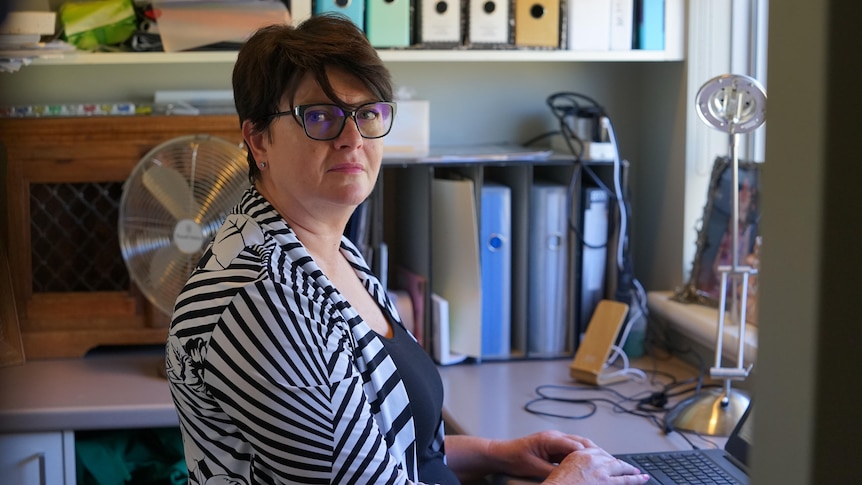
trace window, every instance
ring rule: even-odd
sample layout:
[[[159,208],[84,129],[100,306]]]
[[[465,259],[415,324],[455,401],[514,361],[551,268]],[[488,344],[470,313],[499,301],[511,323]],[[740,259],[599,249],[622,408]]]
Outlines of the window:
[[[713,162],[717,156],[729,154],[728,136],[704,124],[695,111],[694,100],[699,89],[707,81],[716,76],[727,73],[748,75],[756,79],[766,86],[766,57],[768,0],[698,0],[688,2],[688,90],[686,99],[691,100],[687,108],[686,173],[683,255],[684,280],[688,279],[696,247],[696,232],[692,228],[698,227],[706,201],[706,193]],[[748,136],[739,137],[739,158],[763,162],[765,156],[765,124]]]

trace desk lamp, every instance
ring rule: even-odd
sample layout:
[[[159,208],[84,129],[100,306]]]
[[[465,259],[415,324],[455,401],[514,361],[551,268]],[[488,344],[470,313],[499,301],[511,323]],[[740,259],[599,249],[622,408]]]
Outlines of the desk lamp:
[[[692,431],[707,435],[728,436],[733,428],[748,406],[750,399],[743,391],[732,390],[731,382],[743,380],[749,376],[750,368],[744,368],[744,344],[749,276],[756,273],[756,269],[739,263],[739,163],[737,145],[739,135],[753,131],[765,121],[766,94],[764,88],[754,79],[747,76],[726,74],[707,81],[700,89],[696,97],[696,108],[701,119],[707,124],[728,134],[732,174],[732,236],[731,264],[718,267],[721,277],[714,367],[710,368],[710,378],[725,381],[721,388],[702,390],[677,406],[669,413],[667,419],[675,428]],[[738,358],[736,367],[722,367],[723,338],[726,314],[730,316],[732,322],[738,324]],[[728,313],[728,289],[732,302]]]

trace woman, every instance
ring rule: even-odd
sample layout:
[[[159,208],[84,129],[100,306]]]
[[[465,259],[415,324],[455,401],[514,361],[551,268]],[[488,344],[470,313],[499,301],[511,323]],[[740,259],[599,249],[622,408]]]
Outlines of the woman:
[[[382,139],[391,127],[395,112],[390,74],[361,32],[348,20],[335,16],[315,16],[298,27],[274,26],[261,29],[240,50],[233,76],[235,101],[248,151],[250,188],[219,231],[177,300],[167,346],[167,368],[171,391],[179,414],[191,483],[457,483],[496,472],[547,478],[546,483],[643,483],[648,478],[633,467],[615,459],[584,438],[549,431],[508,442],[454,435],[444,440],[442,417],[442,385],[433,363],[404,328],[392,303],[355,247],[341,235],[354,209],[371,193],[382,163]]]

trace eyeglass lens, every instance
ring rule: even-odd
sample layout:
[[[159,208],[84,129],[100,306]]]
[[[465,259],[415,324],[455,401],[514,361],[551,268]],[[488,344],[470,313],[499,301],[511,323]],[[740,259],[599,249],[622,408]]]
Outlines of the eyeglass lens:
[[[306,134],[313,139],[322,140],[328,140],[336,138],[341,134],[348,115],[340,106],[328,104],[310,105],[302,107],[302,120]],[[366,104],[359,107],[351,114],[362,137],[367,138],[379,138],[386,135],[390,131],[393,120],[393,106],[387,103],[379,102]]]

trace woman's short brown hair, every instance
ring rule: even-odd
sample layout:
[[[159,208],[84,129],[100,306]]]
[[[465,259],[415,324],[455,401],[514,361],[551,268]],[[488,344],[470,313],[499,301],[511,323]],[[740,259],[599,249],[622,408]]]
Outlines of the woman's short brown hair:
[[[292,109],[295,94],[300,82],[308,73],[317,81],[327,96],[334,101],[338,100],[326,75],[326,67],[339,68],[353,75],[380,101],[393,101],[393,87],[390,73],[361,30],[349,18],[336,14],[324,14],[311,17],[297,26],[283,25],[271,25],[257,30],[240,49],[232,74],[234,100],[240,124],[249,119],[259,133],[268,130],[273,118],[269,115],[279,111],[281,102],[286,96]],[[251,151],[248,151],[249,179],[253,183],[260,174]]]

